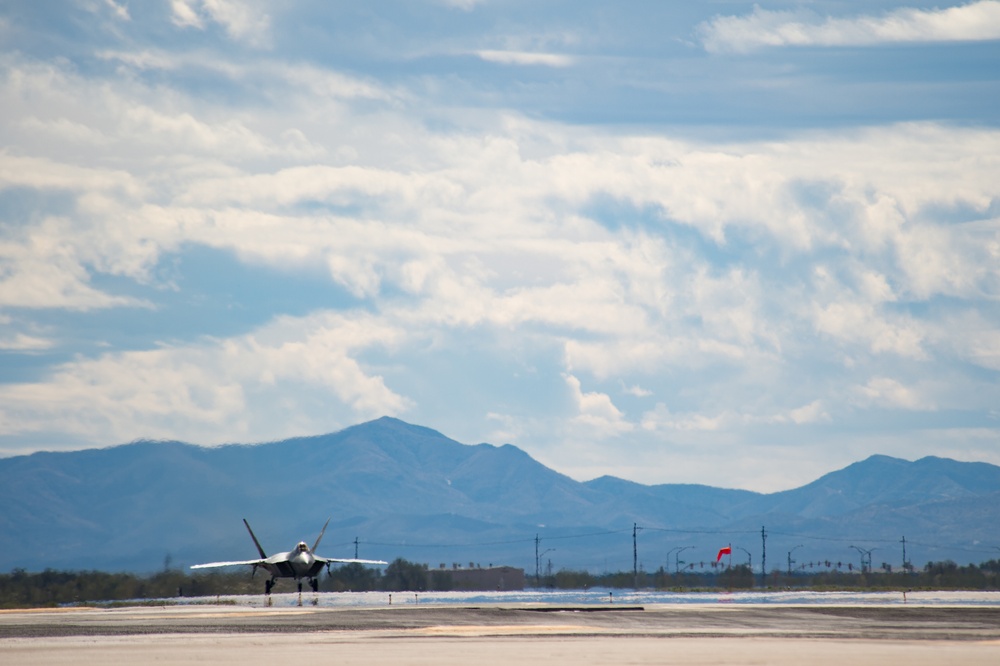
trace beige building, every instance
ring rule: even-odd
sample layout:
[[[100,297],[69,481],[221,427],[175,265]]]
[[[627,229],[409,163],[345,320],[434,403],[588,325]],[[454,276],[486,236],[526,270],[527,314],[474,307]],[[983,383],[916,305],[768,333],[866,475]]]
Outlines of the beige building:
[[[478,568],[455,568],[447,571],[451,576],[452,589],[466,591],[519,591],[525,588],[525,575],[523,569],[506,566],[500,567]]]

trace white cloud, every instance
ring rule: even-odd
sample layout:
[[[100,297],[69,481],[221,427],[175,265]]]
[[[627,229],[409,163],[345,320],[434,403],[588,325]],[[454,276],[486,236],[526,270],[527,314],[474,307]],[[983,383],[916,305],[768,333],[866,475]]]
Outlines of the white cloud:
[[[117,192],[130,199],[142,196],[144,189],[142,183],[127,172],[93,167],[83,167],[70,164],[54,162],[45,158],[21,157],[0,152],[0,189],[23,187],[44,190],[69,190],[81,192]]]
[[[10,113],[12,121],[0,130],[0,135],[29,153],[22,158],[14,152],[0,155],[5,163],[43,163],[46,157],[57,176],[69,171],[104,175],[110,172],[134,182],[158,173],[160,179],[170,177],[176,168],[196,159],[203,164],[208,160],[236,161],[285,154],[308,158],[316,156],[316,150],[304,147],[290,135],[266,137],[251,126],[256,120],[230,112],[205,112],[196,101],[134,83],[127,77],[113,84],[97,85],[68,68],[40,64],[11,57],[0,56],[7,68],[0,80],[0,101]],[[26,178],[0,164],[0,178],[14,182]],[[75,150],[67,150],[67,139],[79,145]],[[164,159],[173,168],[164,170]],[[283,126],[280,133],[287,133],[291,128]],[[42,170],[32,167],[32,173],[37,174]]]
[[[931,410],[935,407],[926,401],[916,389],[905,386],[896,380],[886,377],[873,377],[866,385],[854,387],[855,403],[866,408],[877,407],[884,407],[894,409],[919,410]]]
[[[995,0],[983,0],[950,8],[925,10],[910,8],[899,8],[880,16],[864,15],[847,18],[824,17],[810,12],[769,11],[756,6],[749,16],[720,16],[698,26],[703,45],[708,52],[746,52],[765,47],[796,46],[862,46],[908,42],[978,41],[1000,39],[1000,3]]]
[[[1000,370],[1000,326],[996,326],[990,330],[978,331],[970,337],[969,358],[979,366],[995,370]]]
[[[219,59],[206,50],[177,53],[156,49],[133,51],[106,49],[95,54],[99,59],[120,63],[123,67],[138,71],[186,71],[211,72],[235,85],[264,86],[269,95],[284,105],[299,100],[314,110],[328,100],[377,100],[392,103],[404,94],[375,81],[319,67],[308,62],[257,58],[235,61]]]
[[[634,397],[643,398],[652,396],[653,392],[638,385],[629,386],[625,386],[624,382],[622,382],[622,388],[623,392]]]
[[[429,179],[404,175],[381,169],[356,167],[334,167],[323,165],[293,167],[276,172],[245,176],[228,176],[191,183],[187,192],[181,196],[180,202],[195,205],[238,205],[256,208],[270,208],[287,206],[307,202],[319,202],[342,205],[372,197],[400,196],[414,197],[421,185],[430,184]]]
[[[829,414],[824,411],[822,401],[816,400],[808,404],[790,411],[787,418],[792,422],[799,425],[824,421],[828,421],[830,418]]]
[[[71,310],[88,310],[127,306],[145,306],[143,301],[129,297],[110,295],[90,286],[90,269],[94,268],[94,261],[104,261],[92,252],[94,243],[111,245],[109,238],[86,225],[76,225],[67,219],[47,218],[42,222],[27,229],[19,235],[0,236],[0,306],[28,308],[63,308]],[[119,272],[115,266],[101,265],[108,272]],[[93,234],[87,239],[87,228]]]
[[[487,412],[484,417],[486,421],[497,425],[493,426],[488,435],[486,441],[500,444],[513,442],[522,439],[524,433],[523,428],[515,417],[509,414],[504,414],[493,412]]]
[[[71,258],[40,255],[27,257],[20,253],[9,253],[0,245],[0,262],[7,265],[0,268],[0,306],[37,309],[44,308],[59,308],[82,311],[115,307],[143,305],[142,301],[127,297],[110,295],[89,285],[89,276],[85,268]]]
[[[625,417],[623,413],[615,406],[607,394],[596,392],[584,392],[581,387],[581,383],[575,376],[567,374],[563,376],[570,391],[570,396],[575,408],[575,414],[572,418],[574,425],[574,432],[588,439],[614,437],[632,431],[634,427]]]
[[[260,77],[262,68],[269,78],[289,83],[307,99],[307,104],[314,105],[327,99],[339,100],[344,99],[356,99],[394,102],[400,94],[376,82],[315,66],[307,63],[297,62],[293,63],[263,63],[238,71],[242,78]]]
[[[755,433],[797,433],[796,444],[835,427],[860,401],[878,410],[953,408],[973,385],[985,404],[996,390],[970,381],[961,369],[932,387],[901,372],[936,373],[960,359],[991,370],[1000,366],[994,303],[1000,281],[1000,226],[991,216],[1000,197],[1000,134],[994,129],[927,123],[789,133],[766,140],[701,141],[652,130],[559,125],[504,111],[427,111],[417,92],[314,65],[145,50],[101,53],[115,75],[97,79],[87,69],[3,55],[0,191],[11,220],[0,229],[0,307],[86,309],[155,306],[98,289],[109,274],[141,287],[165,287],[156,270],[163,257],[195,247],[212,247],[276,278],[328,278],[303,303],[349,292],[361,307],[286,320],[276,308],[271,324],[237,335],[76,360],[31,383],[9,384],[0,397],[4,432],[67,433],[101,444],[140,436],[177,437],[206,442],[269,438],[334,429],[366,417],[403,412],[448,434],[474,432],[484,413],[496,438],[543,451],[559,470],[570,457],[589,469],[618,469],[621,445],[644,451],[645,479],[654,482],[675,449],[752,448]],[[460,388],[443,383],[427,396],[406,371],[426,349],[471,349],[467,371],[483,400],[477,413],[427,423],[424,403],[452,405]],[[0,338],[0,345],[28,352],[62,336],[27,328]],[[188,76],[218,78],[234,93],[224,101],[183,89]],[[481,365],[519,373],[517,396],[482,378]],[[647,406],[652,395],[664,406],[630,418],[614,402]],[[203,3],[185,3],[204,27],[214,21]],[[531,43],[508,52],[545,53]],[[244,106],[238,92],[247,88],[255,106]],[[684,470],[704,470],[704,464],[686,458]],[[905,376],[906,387],[878,379]]]
[[[50,340],[20,333],[10,335],[0,334],[0,350],[26,352],[40,351],[52,348],[55,344]]]
[[[452,7],[466,11],[470,11],[479,5],[484,4],[488,1],[486,0],[435,0],[439,3],[449,7]]]
[[[119,4],[113,0],[105,0],[105,5],[110,9],[114,16],[120,20],[126,21],[130,20],[128,8],[127,4]]]
[[[615,161],[599,160],[582,151],[538,161],[507,154],[498,164],[487,151],[478,162],[462,152],[462,167],[408,173],[375,168],[308,166],[255,175],[200,180],[178,199],[190,205],[236,207],[212,215],[216,228],[245,231],[253,220],[255,233],[240,233],[238,251],[276,264],[312,253],[357,294],[374,296],[386,279],[410,292],[440,299],[436,311],[467,323],[487,320],[506,327],[534,321],[625,337],[621,345],[568,340],[566,348],[571,368],[587,368],[604,376],[614,372],[593,357],[583,364],[585,350],[609,349],[608,358],[635,359],[637,365],[702,351],[736,358],[782,347],[782,335],[759,310],[770,301],[757,274],[740,268],[719,275],[648,234],[617,238],[585,219],[556,219],[548,213],[554,193],[574,205],[587,205],[587,194],[608,191],[642,204],[658,204],[671,211],[670,217],[704,230],[713,239],[718,229],[750,229],[793,254],[808,253],[815,247],[895,248],[901,261],[874,269],[862,261],[853,285],[820,298],[811,316],[818,330],[879,353],[886,351],[919,358],[925,353],[920,325],[901,314],[882,313],[880,304],[897,301],[901,292],[924,298],[937,292],[969,296],[996,277],[990,263],[969,259],[990,246],[975,242],[948,245],[962,227],[928,227],[907,222],[908,217],[933,201],[931,189],[947,202],[956,196],[935,165],[923,176],[907,165],[914,182],[922,178],[922,187],[900,192],[882,176],[910,158],[883,151],[881,168],[866,162],[872,143],[887,147],[909,131],[905,127],[845,143],[807,141],[801,145],[739,147],[759,182],[738,212],[686,201],[698,197],[720,202],[740,199],[732,184],[744,176],[734,161],[732,178],[709,177],[700,164],[704,152],[695,147],[638,139],[621,147]],[[836,205],[856,212],[851,225],[834,224],[790,198],[788,188],[802,176],[837,183]],[[301,216],[284,212],[270,219],[248,210],[316,202],[362,209],[361,219]],[[871,190],[892,192],[895,222],[871,241]],[[657,341],[657,327],[679,316],[700,318],[698,326]],[[976,186],[962,185],[977,207],[988,201],[995,186],[982,180]],[[522,281],[532,273],[512,273],[515,255],[524,267],[548,266],[540,286]],[[677,160],[669,168],[650,162],[650,155],[667,148]],[[573,183],[581,192],[564,190],[567,160],[574,162]],[[829,169],[806,156],[814,153],[835,155]],[[788,241],[786,221],[791,219],[805,241]],[[975,139],[986,150],[998,140],[980,132]],[[928,228],[944,236],[936,242],[918,241]],[[858,165],[850,180],[841,181],[844,164]],[[967,142],[961,131],[935,140]],[[473,260],[480,268],[476,274],[467,273]],[[420,220],[419,226],[393,220]],[[635,354],[645,347],[654,355]]]
[[[817,330],[840,341],[865,345],[872,353],[891,353],[920,360],[927,356],[923,346],[924,333],[919,323],[906,317],[886,315],[871,305],[855,301],[842,301],[816,307],[813,317]]]
[[[249,174],[226,165],[207,178],[201,171],[179,172],[171,204],[139,208],[126,200],[102,213],[133,219],[148,232],[134,236],[133,243],[153,241],[140,265],[156,259],[155,247],[171,248],[186,240],[235,250],[240,256],[277,266],[306,259],[360,296],[375,297],[386,283],[427,298],[433,321],[511,327],[533,322],[609,335],[601,343],[571,337],[565,344],[569,368],[609,376],[624,368],[698,365],[697,357],[740,358],[782,348],[783,337],[760,311],[770,300],[756,270],[738,267],[719,274],[703,258],[687,256],[653,234],[616,235],[575,212],[598,194],[660,210],[670,223],[689,225],[720,245],[744,230],[796,257],[823,247],[855,247],[875,253],[892,247],[900,258],[897,266],[862,267],[858,280],[864,300],[842,291],[821,299],[813,314],[817,329],[849,343],[916,357],[924,353],[920,328],[902,316],[883,317],[877,305],[909,293],[924,299],[937,293],[971,296],[996,277],[995,263],[975,259],[991,246],[980,242],[989,229],[956,235],[963,227],[910,222],[923,206],[958,201],[985,208],[996,194],[998,136],[988,131],[899,125],[849,136],[808,136],[782,144],[704,146],[652,137],[598,138],[526,159],[515,137],[438,137],[419,130],[408,135],[411,169],[307,164]],[[128,108],[122,100],[123,112],[111,145],[137,145],[134,136],[183,153],[195,150],[234,161],[245,155],[279,155],[274,138],[231,120],[211,125],[176,102],[179,113],[163,113],[146,106]],[[6,156],[0,163],[2,180],[17,185],[123,190],[140,199],[146,184],[127,174]],[[853,212],[847,225],[825,219],[792,197],[793,184],[801,180],[831,183],[837,207]],[[318,204],[357,210],[353,217],[295,211],[296,206]],[[67,118],[35,127],[56,134],[87,125]],[[698,318],[664,336],[662,327]],[[979,167],[973,176],[961,166],[972,159]]]
[[[654,409],[642,414],[641,425],[644,430],[653,432],[676,431],[715,431],[723,428],[726,423],[732,420],[733,416],[727,413],[718,414],[714,416],[696,413],[681,414],[672,412],[665,404],[659,402]]]
[[[537,66],[543,66],[559,68],[572,66],[575,62],[574,57],[560,54],[516,51],[488,50],[476,51],[476,55],[485,61],[508,65]]]
[[[174,24],[183,27],[192,27],[200,29],[204,26],[202,18],[194,7],[197,0],[170,0],[171,11],[172,13],[171,19]]]
[[[181,437],[200,443],[220,443],[248,437],[257,442],[286,435],[290,430],[302,433],[321,432],[385,414],[401,414],[412,404],[387,387],[382,377],[367,372],[354,356],[368,349],[394,345],[401,333],[358,315],[318,313],[306,318],[281,318],[244,336],[192,345],[133,352],[112,353],[93,359],[79,359],[62,365],[44,382],[0,385],[0,435],[47,431],[57,420],[62,431],[96,441],[127,441],[138,437],[165,438]]]
[[[169,144],[180,150],[216,154],[223,152],[236,156],[243,155],[247,156],[277,153],[279,149],[238,120],[207,122],[197,118],[188,113],[164,113],[146,105],[137,105],[119,109],[123,132],[131,136],[136,143],[159,147]]]
[[[933,334],[939,346],[949,355],[980,367],[995,371],[1000,369],[1000,320],[994,312],[981,311],[967,308],[960,312],[942,319],[933,328]]]
[[[769,407],[758,405],[759,412],[740,412],[730,409],[725,409],[716,413],[680,412],[673,412],[663,403],[659,403],[652,409],[642,414],[641,427],[648,432],[703,432],[722,431],[731,432],[738,429],[757,425],[780,424],[789,424],[802,425],[829,421],[831,417],[820,400],[814,400],[808,404],[779,411],[769,411]]]
[[[232,0],[171,0],[172,22],[179,27],[204,29],[209,19],[222,26],[230,38],[254,47],[265,48],[271,46],[270,16],[264,12],[264,5],[257,1],[252,2]]]
[[[106,145],[108,141],[106,136],[100,131],[81,123],[70,121],[64,118],[45,120],[33,117],[22,120],[21,127],[28,132],[34,132],[52,137],[60,137],[68,143],[89,144],[95,146]]]

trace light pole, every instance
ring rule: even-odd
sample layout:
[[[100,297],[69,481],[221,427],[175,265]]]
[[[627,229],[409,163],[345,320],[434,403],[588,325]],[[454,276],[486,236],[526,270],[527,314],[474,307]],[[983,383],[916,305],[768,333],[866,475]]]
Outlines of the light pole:
[[[751,552],[741,547],[737,546],[735,547],[747,554],[748,558],[748,567],[752,575],[752,557]]]
[[[686,547],[682,547],[678,549],[675,558],[675,573],[679,574],[679,556],[681,552],[688,549],[693,548],[693,546],[688,546]]]
[[[556,550],[555,548],[550,548],[543,551],[536,556],[536,588],[540,583],[539,576],[540,560],[543,556],[549,552],[552,552]]]
[[[540,583],[540,560],[541,556],[555,549],[548,549],[540,553],[539,550],[539,546],[541,539],[537,533],[534,540],[535,546],[536,573],[535,577],[536,581],[536,588]]]
[[[852,545],[850,547],[858,551],[861,557],[861,563],[862,573],[866,573],[866,559],[867,561],[867,571],[871,571],[871,553],[877,548],[868,549],[866,550],[856,546]]]
[[[804,546],[801,544],[794,547],[788,552],[788,556],[787,563],[788,568],[787,570],[788,576],[792,576],[792,565],[794,562],[791,557],[792,553],[797,549]]]
[[[674,553],[675,551],[679,551],[682,547],[674,547],[669,550],[668,551],[666,555],[666,568],[668,572],[669,570],[669,561],[670,555]]]

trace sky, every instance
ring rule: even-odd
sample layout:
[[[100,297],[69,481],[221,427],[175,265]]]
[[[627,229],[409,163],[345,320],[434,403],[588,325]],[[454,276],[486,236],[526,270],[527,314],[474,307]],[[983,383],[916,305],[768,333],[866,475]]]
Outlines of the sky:
[[[929,455],[1000,464],[1000,1],[948,2],[380,0],[377,4],[320,0],[7,1],[0,5],[0,455],[102,447],[149,437],[210,445],[328,433],[385,415],[435,429],[463,443],[516,444],[542,463],[581,481],[608,474],[643,483],[696,483],[769,492],[795,487],[876,453],[913,460]]]

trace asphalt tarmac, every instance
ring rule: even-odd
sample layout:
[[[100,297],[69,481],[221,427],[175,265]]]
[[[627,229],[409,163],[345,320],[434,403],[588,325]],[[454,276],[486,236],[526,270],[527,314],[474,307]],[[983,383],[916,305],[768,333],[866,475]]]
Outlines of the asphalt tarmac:
[[[924,665],[1000,664],[1000,607],[884,606],[664,605],[640,607],[562,607],[537,605],[463,607],[426,605],[378,608],[268,607],[197,605],[103,609],[84,608],[0,612],[0,664],[199,663],[241,664],[294,662],[354,664],[712,664],[843,665],[893,664]]]

